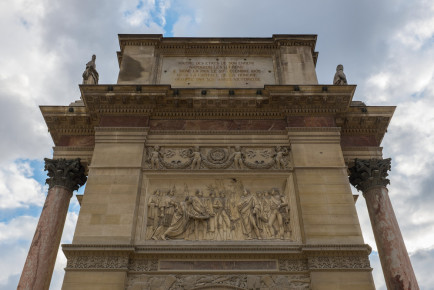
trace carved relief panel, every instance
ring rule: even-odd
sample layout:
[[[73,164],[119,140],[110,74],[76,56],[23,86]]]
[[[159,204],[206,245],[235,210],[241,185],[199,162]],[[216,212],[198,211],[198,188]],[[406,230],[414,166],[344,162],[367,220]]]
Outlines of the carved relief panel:
[[[128,283],[126,289],[133,290],[144,289],[160,289],[164,290],[179,289],[247,289],[280,289],[278,290],[291,289],[295,290],[302,289],[311,289],[310,279],[309,275],[277,275],[273,274],[257,275],[235,274],[227,275],[142,275],[132,275],[128,277]]]
[[[139,218],[142,222],[140,240],[187,240],[198,241],[253,240],[279,240],[300,241],[299,227],[296,203],[291,183],[293,179],[253,177],[243,178],[234,177],[217,179],[211,178],[193,178],[183,175],[170,178],[151,178],[142,192],[142,214]]]
[[[292,164],[290,158],[290,148],[285,146],[265,147],[243,147],[239,146],[227,147],[201,147],[197,146],[191,147],[161,147],[159,145],[146,147],[146,153],[145,157],[144,168],[150,170],[187,169],[195,170],[206,169],[216,170],[227,169],[238,170],[261,169],[292,170]]]

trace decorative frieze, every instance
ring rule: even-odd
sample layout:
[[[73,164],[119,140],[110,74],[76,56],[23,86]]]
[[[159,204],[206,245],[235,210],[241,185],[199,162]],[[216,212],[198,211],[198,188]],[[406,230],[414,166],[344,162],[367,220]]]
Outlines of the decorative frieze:
[[[279,259],[278,262],[279,267],[279,271],[284,272],[301,272],[306,271],[308,270],[308,266],[307,259],[299,258],[294,258],[290,259]]]
[[[129,266],[128,264],[128,269],[129,271],[138,272],[147,272],[158,271],[158,259],[131,259]]]
[[[159,145],[146,147],[146,155],[144,165],[144,169],[151,170],[185,169],[198,170],[218,170],[227,169],[236,170],[263,169],[286,170],[292,170],[292,164],[290,156],[290,147],[285,146],[267,147],[243,147],[239,146],[229,147],[161,147]]]
[[[308,268],[311,270],[327,270],[348,269],[355,269],[359,270],[362,269],[367,270],[371,270],[370,265],[369,259],[367,255],[362,256],[323,256],[309,257],[308,262]]]
[[[109,269],[114,270],[128,270],[128,256],[89,255],[74,255],[69,257],[68,257],[66,270],[70,270],[75,269],[75,270],[80,269],[94,269],[105,270]]]
[[[180,289],[268,289],[310,289],[310,279],[309,275],[272,275],[274,274],[262,275],[230,274],[222,275],[148,275],[145,274],[141,275],[129,275],[126,289],[151,289],[171,290]]]

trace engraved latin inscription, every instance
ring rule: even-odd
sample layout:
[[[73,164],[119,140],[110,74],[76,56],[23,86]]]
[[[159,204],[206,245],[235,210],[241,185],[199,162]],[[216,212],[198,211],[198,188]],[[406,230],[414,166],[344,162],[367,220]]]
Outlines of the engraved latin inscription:
[[[261,87],[265,84],[275,84],[273,61],[271,57],[189,57],[165,57],[163,59],[160,84],[172,84],[173,87],[189,87],[206,86],[218,88],[227,87]]]

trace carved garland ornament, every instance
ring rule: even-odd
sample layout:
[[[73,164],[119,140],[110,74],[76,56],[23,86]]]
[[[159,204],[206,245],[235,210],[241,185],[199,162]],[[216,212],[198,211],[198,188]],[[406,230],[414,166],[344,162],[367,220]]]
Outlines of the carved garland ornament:
[[[254,147],[242,147],[238,146],[232,147],[217,147],[209,148],[196,146],[188,148],[161,147],[157,145],[152,147],[146,147],[145,169],[154,170],[179,169],[190,169],[194,170],[205,169],[233,169],[237,170],[252,169],[264,169],[291,170],[292,166],[289,153],[291,147],[280,146],[264,148]]]

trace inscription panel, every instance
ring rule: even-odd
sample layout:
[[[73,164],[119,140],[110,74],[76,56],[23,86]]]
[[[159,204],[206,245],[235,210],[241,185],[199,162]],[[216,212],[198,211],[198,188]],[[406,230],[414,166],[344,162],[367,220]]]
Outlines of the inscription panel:
[[[268,260],[270,261],[199,261],[174,261],[164,260],[160,262],[160,270],[224,270],[277,270],[277,265],[276,261]]]
[[[201,87],[224,88],[261,87],[265,84],[276,84],[276,79],[274,71],[273,57],[163,57],[161,71],[160,84],[170,84],[174,87]]]

